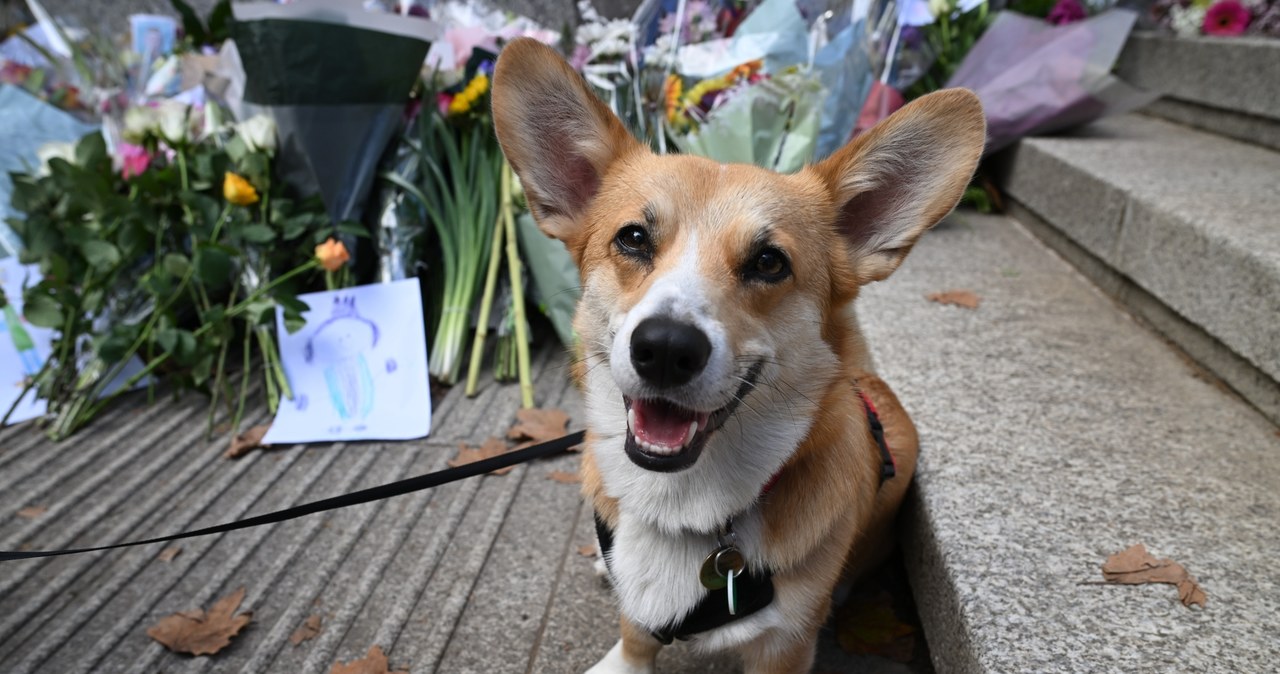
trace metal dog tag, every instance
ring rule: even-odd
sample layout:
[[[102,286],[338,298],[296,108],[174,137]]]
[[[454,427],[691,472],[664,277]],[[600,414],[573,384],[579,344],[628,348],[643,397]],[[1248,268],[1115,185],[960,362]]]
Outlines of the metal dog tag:
[[[699,576],[701,584],[709,590],[716,590],[730,586],[729,576],[740,574],[745,567],[745,559],[740,550],[732,545],[724,545],[709,554],[701,567]]]

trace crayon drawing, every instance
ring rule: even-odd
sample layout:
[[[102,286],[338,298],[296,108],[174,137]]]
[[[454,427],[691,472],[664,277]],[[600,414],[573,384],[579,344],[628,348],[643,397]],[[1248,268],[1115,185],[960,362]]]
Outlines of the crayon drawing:
[[[281,357],[294,394],[293,400],[283,400],[271,430],[263,440],[270,444],[370,439],[403,439],[423,437],[430,431],[430,404],[425,337],[418,284],[415,279],[300,296],[309,308],[306,327],[290,336],[278,316]]]

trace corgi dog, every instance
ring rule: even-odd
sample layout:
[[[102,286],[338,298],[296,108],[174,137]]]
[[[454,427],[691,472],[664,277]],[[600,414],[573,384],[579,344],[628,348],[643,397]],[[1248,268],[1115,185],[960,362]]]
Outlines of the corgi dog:
[[[814,661],[817,638],[841,583],[878,563],[891,551],[893,522],[916,465],[916,429],[888,386],[878,378],[852,307],[862,285],[889,277],[922,234],[956,207],[984,149],[985,124],[980,102],[969,90],[945,90],[915,100],[826,159],[789,175],[687,155],[657,156],[635,139],[555,51],[531,39],[509,43],[497,62],[492,95],[496,132],[541,231],[565,243],[581,273],[582,293],[574,323],[578,340],[573,374],[585,399],[587,439],[581,467],[584,495],[595,510],[600,549],[621,613],[621,639],[589,672],[596,674],[651,673],[661,646],[678,638],[703,648],[736,650],[750,674],[808,672]]]

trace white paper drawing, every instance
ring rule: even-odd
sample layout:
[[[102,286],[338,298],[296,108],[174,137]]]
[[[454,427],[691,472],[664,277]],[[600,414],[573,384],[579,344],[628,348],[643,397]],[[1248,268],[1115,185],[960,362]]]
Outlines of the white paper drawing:
[[[277,325],[282,363],[294,394],[294,400],[282,400],[272,427],[263,440],[267,445],[344,440],[407,439],[424,437],[429,433],[431,410],[425,333],[418,281],[409,280],[303,295],[298,298],[308,305],[305,328],[290,336],[284,326],[282,313],[278,313]]]
[[[0,419],[12,407],[22,393],[26,380],[39,372],[52,350],[53,330],[30,325],[22,316],[22,292],[24,285],[32,285],[41,279],[36,265],[21,265],[14,256],[0,259],[0,282],[9,303],[0,313]],[[11,424],[42,416],[47,408],[47,402],[36,399],[34,391],[28,391],[9,418]]]

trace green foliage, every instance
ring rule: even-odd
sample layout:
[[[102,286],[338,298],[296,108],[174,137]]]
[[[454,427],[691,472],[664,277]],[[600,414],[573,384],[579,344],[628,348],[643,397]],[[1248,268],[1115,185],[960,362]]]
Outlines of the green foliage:
[[[318,198],[296,199],[272,180],[270,155],[242,150],[235,159],[227,152],[226,129],[213,137],[185,143],[167,159],[153,136],[141,141],[155,153],[147,170],[126,180],[117,172],[100,133],[85,136],[75,147],[74,162],[53,158],[38,174],[13,174],[13,208],[21,215],[8,221],[23,243],[22,262],[38,264],[44,279],[24,291],[24,314],[32,324],[57,330],[53,356],[33,381],[39,395],[50,402],[53,437],[66,437],[89,421],[106,403],[98,397],[133,357],[142,358],[147,374],[161,374],[178,388],[198,390],[233,401],[225,370],[228,349],[250,349],[250,336],[270,362],[275,306],[282,306],[291,330],[301,326],[304,307],[295,294],[314,288],[320,277],[313,259],[314,242],[334,232]],[[241,207],[224,201],[221,188],[227,171],[248,177],[261,197],[256,204]],[[288,391],[276,356],[267,389]]]
[[[229,0],[220,0],[211,10],[207,18],[202,20],[194,9],[184,0],[169,0],[172,7],[181,17],[184,35],[192,47],[199,47],[207,45],[219,45],[229,38],[233,18]]]

